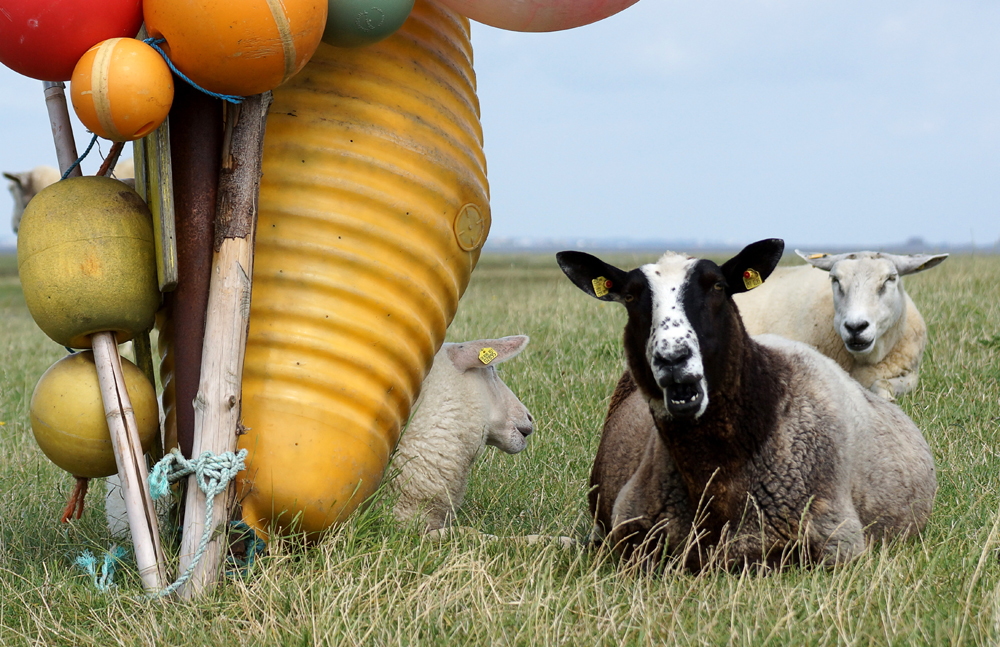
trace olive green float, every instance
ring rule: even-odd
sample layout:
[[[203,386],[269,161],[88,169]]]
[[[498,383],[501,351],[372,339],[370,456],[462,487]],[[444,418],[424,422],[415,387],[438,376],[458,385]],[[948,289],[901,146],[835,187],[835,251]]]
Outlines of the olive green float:
[[[126,185],[110,178],[90,176],[61,180],[39,192],[25,208],[18,237],[18,270],[28,309],[38,326],[57,343],[72,348],[91,348],[90,334],[103,331],[114,331],[119,344],[152,327],[155,313],[161,302],[156,273],[152,218],[146,205],[136,192]]]

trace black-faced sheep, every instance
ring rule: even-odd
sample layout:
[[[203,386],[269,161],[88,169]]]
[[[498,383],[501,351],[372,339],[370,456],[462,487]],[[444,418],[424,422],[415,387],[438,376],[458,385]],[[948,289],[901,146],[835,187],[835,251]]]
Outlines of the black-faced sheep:
[[[922,317],[903,287],[902,276],[932,268],[944,261],[948,255],[900,255],[871,252],[859,252],[835,255],[796,252],[811,265],[776,269],[761,288],[734,296],[748,334],[772,333],[809,344],[835,361],[866,388],[887,399],[893,399],[912,390],[918,381],[920,364],[927,341],[927,329]]]
[[[399,521],[405,522],[419,516],[426,532],[440,530],[451,522],[464,499],[472,466],[489,444],[511,455],[526,449],[527,437],[533,432],[533,417],[498,375],[495,366],[516,356],[528,345],[529,337],[520,335],[494,339],[444,344],[435,357],[432,368],[423,383],[410,420],[398,443],[393,465],[398,467],[398,473],[388,484],[399,496],[392,512]]]
[[[785,557],[829,564],[851,560],[866,550],[866,539],[908,534],[924,528],[937,486],[932,455],[919,430],[898,407],[863,388],[828,358],[807,345],[768,334],[752,339],[746,332],[732,298],[767,279],[784,250],[781,240],[766,240],[750,245],[723,265],[667,252],[658,262],[626,272],[582,252],[562,252],[556,256],[564,272],[583,291],[602,300],[621,303],[629,313],[623,341],[628,368],[615,389],[591,475],[590,512],[595,516],[597,534],[627,555],[654,566],[664,556],[685,556],[687,566],[696,570],[715,558],[728,565],[750,563],[780,564]]]

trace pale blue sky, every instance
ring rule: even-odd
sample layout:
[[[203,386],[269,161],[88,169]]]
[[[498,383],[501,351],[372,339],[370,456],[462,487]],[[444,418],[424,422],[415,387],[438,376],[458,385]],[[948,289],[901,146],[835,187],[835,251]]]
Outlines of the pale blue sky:
[[[493,210],[492,237],[613,237],[699,240],[738,243],[777,235],[798,246],[849,245],[876,247],[919,236],[932,243],[993,245],[1000,237],[1000,3],[993,0],[888,0],[877,3],[848,0],[640,0],[634,7],[594,25],[558,33],[521,34],[472,25]],[[0,69],[0,170],[20,170],[55,161],[39,82],[24,78]],[[0,195],[0,243],[9,242],[10,198]],[[97,160],[85,164],[85,172],[95,172]],[[80,148],[90,139],[79,129]]]

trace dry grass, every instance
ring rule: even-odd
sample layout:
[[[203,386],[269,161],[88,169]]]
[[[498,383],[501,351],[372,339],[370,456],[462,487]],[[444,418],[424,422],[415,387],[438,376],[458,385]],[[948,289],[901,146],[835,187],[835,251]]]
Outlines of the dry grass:
[[[16,277],[0,276],[0,542],[0,645],[119,645],[210,644],[219,645],[603,644],[880,645],[997,644],[1000,639],[1000,568],[998,564],[1000,492],[1000,257],[955,257],[927,274],[907,278],[906,285],[928,321],[932,336],[919,388],[901,403],[926,434],[937,461],[940,487],[932,520],[919,539],[878,546],[851,564],[834,570],[792,568],[778,574],[709,572],[696,576],[673,571],[656,578],[621,570],[607,555],[549,545],[525,545],[508,537],[531,533],[587,535],[585,487],[608,397],[621,369],[622,310],[584,297],[563,278],[550,257],[486,257],[482,261],[448,336],[453,340],[527,333],[533,340],[521,358],[502,366],[503,376],[534,413],[539,425],[526,451],[514,457],[488,452],[476,470],[461,523],[508,539],[462,534],[438,544],[422,539],[412,528],[398,528],[378,505],[357,517],[308,550],[290,542],[275,543],[244,580],[232,580],[196,603],[144,601],[137,577],[129,570],[119,573],[117,589],[101,594],[70,564],[82,550],[104,551],[110,544],[96,496],[83,520],[61,527],[56,521],[72,480],[47,461],[32,441],[27,408],[35,380],[64,351],[41,335],[26,313]],[[624,266],[638,259],[616,258]]]

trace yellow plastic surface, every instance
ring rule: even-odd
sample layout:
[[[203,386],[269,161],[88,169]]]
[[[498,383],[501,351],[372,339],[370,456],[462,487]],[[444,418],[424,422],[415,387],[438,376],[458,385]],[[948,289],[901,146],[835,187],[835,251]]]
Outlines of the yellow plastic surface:
[[[377,487],[421,383],[453,317],[489,229],[490,211],[468,20],[437,5],[419,1],[402,29],[385,41],[360,49],[339,49],[324,44],[300,74],[275,92],[266,131],[249,334],[243,379],[243,417],[249,431],[238,444],[249,450],[248,469],[239,476],[244,520],[266,536],[269,528],[303,530],[315,536],[352,512]]]
[[[96,478],[109,476],[118,472],[100,389],[98,377],[92,351],[84,351],[69,355],[53,364],[40,378],[33,393],[30,406],[30,420],[35,439],[48,458],[61,468],[76,476]],[[149,449],[159,428],[159,412],[154,387],[139,368],[123,357],[121,363],[127,391],[134,411],[143,453]]]
[[[91,348],[90,334],[112,330],[120,344],[151,328],[161,297],[157,283],[151,215],[143,200],[127,185],[109,178],[89,176],[63,180],[43,189],[26,207],[18,235],[18,270],[28,309],[38,326],[57,343],[73,348]]]

